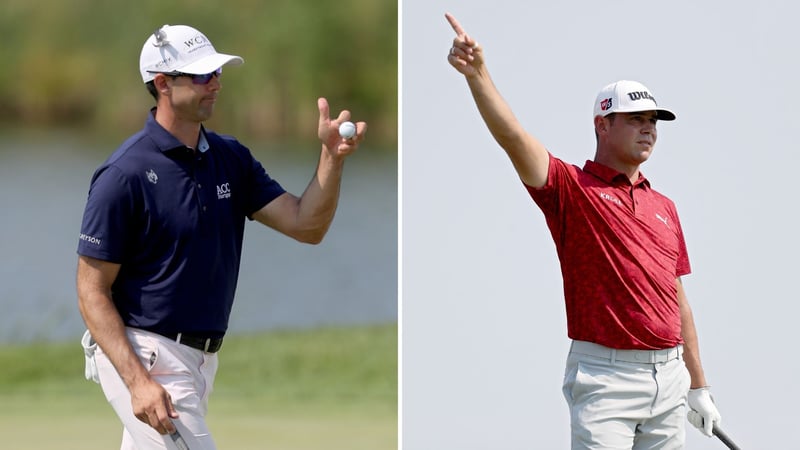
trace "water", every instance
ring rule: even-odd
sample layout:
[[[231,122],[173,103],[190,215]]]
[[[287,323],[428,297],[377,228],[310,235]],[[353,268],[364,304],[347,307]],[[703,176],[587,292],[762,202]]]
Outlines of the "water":
[[[254,221],[247,224],[239,283],[229,329],[230,334],[273,329],[397,322],[397,174],[396,157],[364,146],[346,163],[339,208],[330,230],[322,244],[315,246],[298,243]],[[0,142],[0,254],[0,343],[78,339],[84,328],[77,306],[75,279],[77,239],[90,178],[94,170],[114,148],[86,150],[78,140],[63,136],[46,142],[19,139]],[[316,157],[300,161],[275,154],[256,153],[268,172],[293,194],[301,195],[316,168]]]

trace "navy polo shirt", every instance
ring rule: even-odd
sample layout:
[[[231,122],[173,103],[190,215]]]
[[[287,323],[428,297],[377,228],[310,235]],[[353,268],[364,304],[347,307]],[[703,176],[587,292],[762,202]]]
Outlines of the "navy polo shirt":
[[[197,153],[186,147],[156,122],[152,109],[143,129],[123,143],[94,173],[83,218],[78,247],[78,254],[122,265],[112,288],[113,300],[125,325],[161,333],[193,332],[221,336],[227,329],[239,272],[245,219],[286,191],[267,173],[246,147],[233,138],[202,129]]]

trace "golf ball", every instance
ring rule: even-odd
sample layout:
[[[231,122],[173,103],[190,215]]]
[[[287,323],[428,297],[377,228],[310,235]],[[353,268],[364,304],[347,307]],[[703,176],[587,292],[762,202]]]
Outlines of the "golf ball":
[[[351,122],[347,121],[342,123],[339,127],[339,132],[340,136],[346,139],[349,139],[355,136],[356,132],[356,126]]]

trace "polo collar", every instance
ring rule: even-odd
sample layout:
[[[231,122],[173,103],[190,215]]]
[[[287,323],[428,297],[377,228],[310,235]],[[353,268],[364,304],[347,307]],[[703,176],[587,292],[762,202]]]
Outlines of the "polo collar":
[[[145,127],[146,134],[153,140],[160,151],[165,152],[176,149],[186,147],[181,142],[158,123],[155,119],[155,113],[156,109],[154,106],[147,116]],[[206,137],[206,131],[202,124],[198,141],[198,150],[203,153],[210,149],[210,145]]]
[[[650,188],[650,183],[640,170],[639,178],[632,184],[626,175],[616,170],[609,167],[593,161],[587,160],[583,168],[584,171],[602,180],[610,185],[627,184],[636,187]]]
[[[198,145],[198,149],[201,153],[205,153],[210,147],[210,146],[206,138],[206,135],[204,127],[201,124],[201,128],[199,136]]]

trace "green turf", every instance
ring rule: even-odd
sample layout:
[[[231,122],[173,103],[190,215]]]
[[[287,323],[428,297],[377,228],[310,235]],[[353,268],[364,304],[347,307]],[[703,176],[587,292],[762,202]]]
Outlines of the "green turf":
[[[271,448],[287,450],[321,449],[374,450],[397,448],[397,325],[382,326],[267,333],[227,338],[220,354],[220,367],[211,401],[208,421],[220,449],[256,449]],[[109,449],[118,446],[121,426],[102,395],[99,386],[83,379],[83,355],[77,340],[74,344],[38,344],[0,348],[0,432],[4,449]]]

